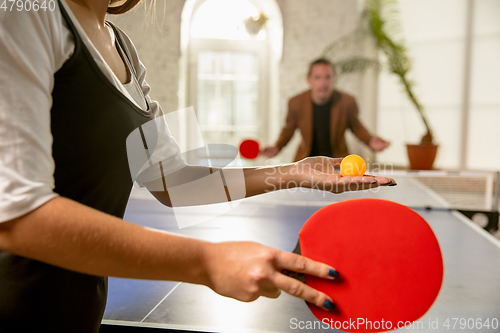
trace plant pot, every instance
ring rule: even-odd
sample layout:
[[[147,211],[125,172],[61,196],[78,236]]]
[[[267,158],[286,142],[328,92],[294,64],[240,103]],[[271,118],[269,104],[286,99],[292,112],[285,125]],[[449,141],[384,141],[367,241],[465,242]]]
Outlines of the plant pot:
[[[438,145],[425,143],[426,144],[419,144],[415,145],[407,144],[407,148],[408,156],[410,162],[410,166],[412,170],[431,170],[436,156]]]

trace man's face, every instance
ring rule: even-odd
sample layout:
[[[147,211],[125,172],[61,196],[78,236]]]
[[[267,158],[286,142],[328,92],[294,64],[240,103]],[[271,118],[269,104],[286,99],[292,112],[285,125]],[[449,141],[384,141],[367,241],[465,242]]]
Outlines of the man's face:
[[[313,93],[316,97],[320,99],[324,99],[329,97],[332,89],[332,85],[335,80],[335,76],[332,69],[329,65],[325,64],[317,64],[312,67],[311,74],[306,78],[311,88]]]

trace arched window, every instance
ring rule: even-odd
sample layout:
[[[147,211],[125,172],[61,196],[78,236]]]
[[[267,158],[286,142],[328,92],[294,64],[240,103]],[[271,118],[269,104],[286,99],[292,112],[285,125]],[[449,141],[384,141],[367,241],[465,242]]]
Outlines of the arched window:
[[[267,133],[268,94],[269,66],[268,45],[265,26],[258,32],[252,35],[247,30],[244,22],[248,17],[259,17],[259,10],[248,0],[205,0],[194,3],[189,29],[189,46],[188,104],[194,106],[205,143],[226,143],[236,145],[244,138],[263,138]]]

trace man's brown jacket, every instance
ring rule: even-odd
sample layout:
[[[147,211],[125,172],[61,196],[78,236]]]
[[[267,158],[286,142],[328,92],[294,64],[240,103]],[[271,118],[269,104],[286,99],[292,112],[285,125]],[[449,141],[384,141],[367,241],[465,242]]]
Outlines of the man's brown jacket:
[[[368,145],[371,138],[370,134],[362,124],[358,118],[358,110],[356,102],[353,96],[338,90],[333,90],[330,124],[330,145],[332,149],[332,156],[339,157],[343,157],[349,154],[345,138],[345,130],[348,128],[363,142]],[[287,144],[292,137],[296,128],[300,129],[302,139],[295,156],[295,162],[309,156],[312,147],[313,135],[313,112],[311,94],[311,89],[290,99],[288,106],[288,112],[285,125],[276,143],[276,147],[282,148]]]

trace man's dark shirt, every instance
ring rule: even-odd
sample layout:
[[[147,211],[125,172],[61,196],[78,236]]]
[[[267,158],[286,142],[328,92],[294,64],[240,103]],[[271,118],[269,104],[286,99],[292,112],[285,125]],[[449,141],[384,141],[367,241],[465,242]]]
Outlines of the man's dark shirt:
[[[328,156],[333,157],[333,155],[330,143],[330,120],[331,110],[333,99],[332,97],[327,103],[322,105],[318,105],[313,102],[313,135],[312,146],[310,156]]]

